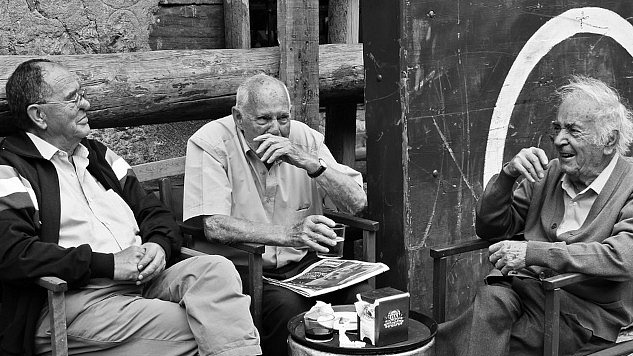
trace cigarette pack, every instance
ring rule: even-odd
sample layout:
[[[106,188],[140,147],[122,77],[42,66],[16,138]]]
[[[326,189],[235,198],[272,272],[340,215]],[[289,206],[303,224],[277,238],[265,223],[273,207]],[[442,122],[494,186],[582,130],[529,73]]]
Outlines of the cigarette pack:
[[[388,287],[358,294],[359,301],[356,306],[359,311],[359,336],[360,340],[367,341],[376,346],[382,346],[408,340],[408,334],[409,304],[410,294],[390,287]]]

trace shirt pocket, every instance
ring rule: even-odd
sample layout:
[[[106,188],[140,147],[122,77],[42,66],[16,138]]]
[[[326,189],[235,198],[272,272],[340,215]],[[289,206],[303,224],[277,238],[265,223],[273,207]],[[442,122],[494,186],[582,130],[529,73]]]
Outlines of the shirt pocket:
[[[296,209],[293,214],[293,220],[295,223],[301,221],[307,217],[308,216],[313,214],[313,213],[311,208],[312,206],[310,202],[306,202],[304,203],[298,204],[298,205]]]

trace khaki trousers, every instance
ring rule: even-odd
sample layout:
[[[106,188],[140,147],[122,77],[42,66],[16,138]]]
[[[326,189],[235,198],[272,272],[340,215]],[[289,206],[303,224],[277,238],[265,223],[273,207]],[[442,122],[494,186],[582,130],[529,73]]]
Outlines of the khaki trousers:
[[[254,326],[249,310],[250,297],[243,294],[241,280],[232,263],[224,257],[211,255],[189,258],[169,268],[142,288],[133,284],[117,284],[96,288],[86,288],[66,293],[67,320],[69,355],[89,352],[93,355],[146,355],[150,356],[165,355],[254,355],[261,354],[258,331]],[[48,320],[48,308],[44,307],[36,332],[35,345],[37,354],[50,354],[50,326]]]

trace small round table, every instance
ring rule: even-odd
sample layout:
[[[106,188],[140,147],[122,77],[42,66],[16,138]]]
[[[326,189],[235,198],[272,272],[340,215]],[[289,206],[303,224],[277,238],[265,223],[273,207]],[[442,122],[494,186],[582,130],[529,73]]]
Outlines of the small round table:
[[[431,318],[425,315],[414,312],[409,312],[409,319],[408,340],[401,342],[380,347],[373,346],[369,342],[362,348],[339,347],[339,341],[338,331],[336,331],[333,339],[326,342],[313,342],[305,338],[305,332],[303,319],[304,313],[298,315],[292,318],[288,323],[288,327],[290,334],[288,338],[288,348],[290,356],[318,356],[341,355],[345,356],[352,355],[378,355],[401,356],[425,356],[434,355],[434,338],[437,331],[437,323]],[[354,307],[350,305],[348,306],[334,306],[335,311],[353,311]],[[358,340],[358,336],[357,332],[348,332],[347,335],[352,342]]]

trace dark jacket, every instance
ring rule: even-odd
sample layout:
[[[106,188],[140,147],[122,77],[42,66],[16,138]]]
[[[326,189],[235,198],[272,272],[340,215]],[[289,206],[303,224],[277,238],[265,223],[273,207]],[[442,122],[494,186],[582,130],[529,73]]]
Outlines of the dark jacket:
[[[58,245],[60,222],[60,194],[57,173],[52,163],[42,157],[30,139],[23,132],[9,137],[0,142],[0,182],[6,182],[0,198],[0,283],[2,294],[0,313],[0,355],[32,355],[35,328],[46,298],[46,291],[33,282],[40,276],[55,276],[66,280],[70,289],[81,287],[91,279],[99,277],[112,278],[114,270],[114,255],[95,252],[86,244],[71,248],[63,248]],[[131,170],[119,180],[107,158],[116,156],[102,144],[93,140],[83,139],[82,143],[89,151],[88,171],[107,189],[112,189],[122,197],[132,210],[139,226],[142,242],[156,242],[165,250],[167,261],[172,262],[179,252],[182,240],[178,226],[169,210],[152,194],[146,193]]]

